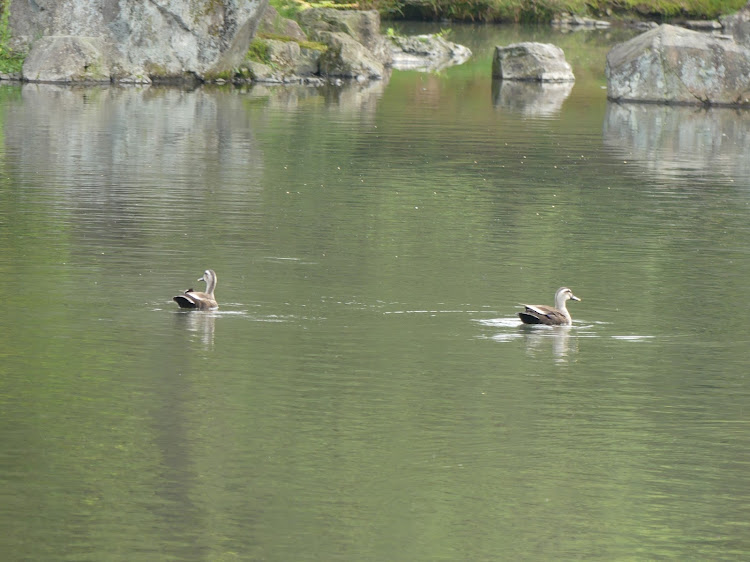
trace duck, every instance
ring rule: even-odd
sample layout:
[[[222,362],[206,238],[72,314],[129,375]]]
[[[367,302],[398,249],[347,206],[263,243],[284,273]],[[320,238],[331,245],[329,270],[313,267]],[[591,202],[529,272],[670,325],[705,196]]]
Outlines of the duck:
[[[566,307],[567,300],[581,301],[580,297],[576,297],[570,289],[566,287],[561,287],[556,291],[554,299],[555,306],[551,307],[543,305],[528,305],[524,304],[525,310],[517,314],[524,324],[565,325],[572,325],[572,318]]]
[[[218,304],[215,298],[214,293],[217,283],[217,275],[211,268],[204,271],[203,276],[197,281],[205,281],[207,286],[205,292],[195,291],[192,288],[179,295],[172,298],[181,308],[190,309],[208,310],[218,308]]]

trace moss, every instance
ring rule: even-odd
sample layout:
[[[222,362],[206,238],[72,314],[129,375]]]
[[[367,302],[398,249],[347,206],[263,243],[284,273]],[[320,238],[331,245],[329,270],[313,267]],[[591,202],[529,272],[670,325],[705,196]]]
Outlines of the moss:
[[[219,80],[230,81],[238,74],[233,70],[223,70],[225,71],[207,73],[204,77],[206,81],[210,82],[214,82]]]
[[[25,54],[14,52],[10,47],[10,41],[11,37],[9,23],[11,0],[1,0],[0,5],[2,11],[0,14],[0,72],[9,74],[20,73],[25,59]]]
[[[285,35],[263,33],[259,34],[258,38],[266,40],[274,40],[284,42],[295,42],[302,48],[324,52],[329,48],[326,44],[318,42],[306,40],[301,40]],[[266,61],[258,61],[262,63]]]
[[[265,40],[256,37],[251,42],[245,57],[246,60],[258,62],[265,64],[270,64],[270,57],[268,45]]]

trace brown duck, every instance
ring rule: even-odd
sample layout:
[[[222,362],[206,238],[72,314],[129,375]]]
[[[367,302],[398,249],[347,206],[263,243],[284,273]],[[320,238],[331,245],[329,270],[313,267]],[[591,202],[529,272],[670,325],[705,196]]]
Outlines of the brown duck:
[[[554,298],[555,306],[551,307],[543,305],[524,305],[525,311],[517,313],[524,324],[566,325],[572,325],[572,318],[566,307],[566,300],[580,301],[581,299],[575,296],[569,288],[565,287],[561,287],[557,291]]]
[[[190,289],[179,295],[172,298],[181,308],[205,310],[214,309],[218,308],[218,304],[215,298],[214,293],[217,283],[217,275],[213,270],[207,269],[197,281],[205,281],[207,286],[205,292],[196,291]]]

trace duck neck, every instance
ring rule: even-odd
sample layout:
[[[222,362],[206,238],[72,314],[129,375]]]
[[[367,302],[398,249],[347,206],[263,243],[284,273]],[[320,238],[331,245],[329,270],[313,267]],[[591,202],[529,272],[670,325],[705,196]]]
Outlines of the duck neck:
[[[217,279],[215,274],[210,274],[206,280],[207,285],[206,289],[206,293],[210,295],[213,299],[215,287],[217,283]]]
[[[562,295],[560,295],[556,298],[555,303],[555,308],[559,310],[565,314],[566,316],[570,316],[567,310],[566,303],[567,299]]]

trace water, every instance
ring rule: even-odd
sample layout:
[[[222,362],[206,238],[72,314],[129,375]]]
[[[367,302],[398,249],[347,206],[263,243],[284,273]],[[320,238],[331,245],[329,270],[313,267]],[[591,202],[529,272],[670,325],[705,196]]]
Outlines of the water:
[[[456,27],[454,37],[478,54],[472,63],[435,75],[394,72],[388,82],[342,89],[267,89],[62,88],[46,85],[0,87],[3,143],[0,152],[0,264],[6,303],[0,321],[0,521],[4,530],[0,548],[3,560],[346,560],[745,559],[750,551],[748,479],[748,333],[742,312],[750,270],[747,112],[607,104],[604,90],[603,57],[621,32],[561,35],[542,28]],[[564,48],[578,78],[573,89],[550,91],[503,89],[489,79],[492,46],[525,39],[554,41]],[[550,304],[556,287],[566,284],[583,300],[569,304],[575,323],[569,328],[521,328],[515,315],[521,302]],[[170,297],[192,286],[206,267],[218,271],[218,312],[180,312]]]

